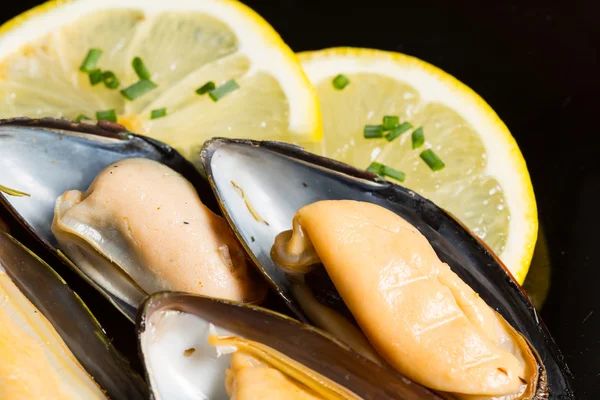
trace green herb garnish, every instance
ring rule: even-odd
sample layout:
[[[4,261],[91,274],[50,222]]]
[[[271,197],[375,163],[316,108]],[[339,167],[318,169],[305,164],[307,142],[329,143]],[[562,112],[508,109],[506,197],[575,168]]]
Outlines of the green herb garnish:
[[[87,55],[80,67],[80,71],[84,72],[89,73],[96,69],[96,65],[102,53],[102,50],[93,48],[89,50]]]
[[[341,90],[345,88],[350,82],[350,80],[344,75],[343,74],[339,74],[333,79],[332,83],[334,88],[338,90]]]
[[[95,69],[89,73],[89,80],[91,85],[94,86],[99,83],[102,82],[102,71],[99,69]]]
[[[386,132],[393,129],[399,125],[399,117],[395,116],[384,116],[383,119],[383,128]]]
[[[151,79],[151,75],[149,71],[145,65],[140,57],[135,57],[132,61],[132,66],[133,68],[140,80],[149,80]]]
[[[380,163],[376,162],[372,162],[367,169],[368,173],[369,172],[375,173],[382,176],[383,172],[384,165]]]
[[[139,97],[147,93],[156,88],[158,88],[156,84],[149,80],[141,80],[122,90],[121,89],[121,94],[129,100],[134,100]]]
[[[405,173],[377,162],[372,162],[367,169],[367,171],[375,173],[382,177],[386,176],[399,181],[402,182],[405,180]]]
[[[412,126],[409,122],[405,122],[391,130],[391,131],[385,136],[387,141],[390,142],[394,140],[400,136],[400,135],[409,130]]]
[[[413,131],[412,136],[412,149],[416,149],[420,147],[424,144],[425,141],[423,129],[424,128],[420,127]]]
[[[382,175],[386,176],[399,181],[404,182],[406,176],[404,172],[395,169],[384,165],[382,171]]]
[[[220,86],[210,91],[209,95],[212,100],[216,102],[228,94],[240,88],[236,81],[232,79],[226,82]]]
[[[156,109],[151,111],[151,119],[156,119],[161,118],[166,116],[167,114],[166,108],[159,108],[161,109]]]
[[[0,192],[4,193],[11,196],[18,197],[31,197],[31,195],[27,193],[18,190],[12,189],[2,185],[0,185]]]
[[[102,79],[106,87],[110,89],[115,89],[119,87],[120,83],[115,74],[111,71],[106,71],[102,73]]]
[[[106,121],[117,122],[116,111],[113,109],[110,110],[100,111],[96,112],[96,119],[99,121],[104,120]]]
[[[431,170],[435,171],[439,171],[445,167],[445,165],[441,159],[434,153],[432,149],[428,149],[420,153],[420,156],[423,161],[429,166]]]
[[[382,138],[383,136],[383,127],[380,125],[366,125],[364,128],[364,138],[370,139],[375,138]]]
[[[202,95],[215,89],[216,87],[215,83],[212,81],[206,82],[203,86],[196,90],[196,92],[198,95]]]

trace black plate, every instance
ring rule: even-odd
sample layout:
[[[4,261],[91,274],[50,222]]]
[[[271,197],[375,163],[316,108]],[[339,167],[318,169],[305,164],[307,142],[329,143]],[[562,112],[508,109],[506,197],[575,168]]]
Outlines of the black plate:
[[[336,46],[368,47],[398,51],[421,58],[445,70],[475,90],[495,109],[514,135],[527,161],[538,203],[541,231],[532,269],[526,285],[533,290],[535,300],[542,300],[543,284],[550,277],[550,290],[541,310],[542,316],[563,352],[574,375],[577,394],[582,399],[597,398],[600,388],[600,254],[597,247],[600,236],[600,42],[600,2],[575,0],[556,2],[536,0],[474,1],[465,4],[455,1],[378,1],[358,2],[345,1],[255,0],[245,2],[267,19],[295,51],[310,50]],[[112,311],[102,298],[66,271],[64,275],[90,306],[120,348],[129,354],[135,354],[135,341],[127,321]],[[0,10],[0,22],[42,2],[29,0],[4,4]]]

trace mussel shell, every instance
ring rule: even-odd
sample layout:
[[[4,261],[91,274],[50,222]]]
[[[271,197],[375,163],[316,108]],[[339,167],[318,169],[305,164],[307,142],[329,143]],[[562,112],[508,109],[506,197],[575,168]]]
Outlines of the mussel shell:
[[[133,322],[139,304],[131,304],[108,290],[105,282],[94,279],[68,260],[57,248],[57,242],[51,231],[55,202],[65,191],[75,189],[85,192],[98,174],[109,165],[121,159],[139,157],[159,161],[185,176],[194,186],[199,193],[211,193],[209,185],[197,169],[172,148],[160,142],[128,132],[120,125],[102,121],[96,125],[49,118],[39,119],[18,118],[9,120],[0,120],[0,181],[3,185],[29,193],[32,197],[11,197],[0,194],[0,205],[5,206],[20,224],[45,247],[88,282]],[[101,278],[110,281],[110,286],[122,288],[122,293],[135,293],[141,290],[122,274],[116,273]],[[214,210],[218,209],[212,195],[206,198],[205,204]],[[146,294],[140,292],[138,297],[142,299]]]
[[[148,364],[142,343],[142,336],[146,329],[146,322],[156,312],[171,310],[193,314],[217,326],[243,338],[264,344],[282,353],[318,373],[347,388],[364,399],[442,400],[436,394],[389,369],[381,367],[361,356],[331,336],[311,326],[305,325],[293,319],[257,306],[176,292],[161,292],[148,297],[140,308],[136,324],[138,331],[140,356],[146,367],[148,381],[152,392],[153,377]]]
[[[302,148],[284,143],[216,138],[205,143],[201,155],[205,170],[224,215],[258,267],[300,320],[307,320],[291,293],[291,285],[285,274],[271,261],[270,250],[278,233],[290,229],[294,214],[302,207],[320,200],[348,199],[375,203],[397,213],[418,229],[429,241],[440,259],[448,264],[457,275],[477,292],[491,307],[499,312],[515,329],[523,334],[538,352],[546,370],[550,393],[557,398],[573,398],[572,377],[561,353],[528,297],[507,269],[485,244],[449,213],[411,190],[384,180],[369,172],[358,170],[352,166],[306,152]],[[246,207],[241,206],[239,192],[231,188],[232,182],[245,191],[246,200],[267,224],[253,217]]]
[[[52,268],[32,253],[9,234],[0,231],[0,265],[7,273],[9,277],[25,296],[46,318],[50,322],[82,366],[88,372],[111,399],[143,399],[148,397],[148,387],[139,375],[132,370],[127,360],[114,348],[101,327],[85,305]]]

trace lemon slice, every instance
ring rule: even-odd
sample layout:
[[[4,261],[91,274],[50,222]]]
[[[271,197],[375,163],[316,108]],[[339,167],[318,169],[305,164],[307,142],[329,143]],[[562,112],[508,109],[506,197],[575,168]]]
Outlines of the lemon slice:
[[[528,270],[537,236],[537,209],[532,186],[524,160],[516,143],[507,128],[491,108],[471,89],[439,69],[420,60],[401,54],[367,49],[336,48],[299,54],[303,68],[318,92],[322,110],[324,137],[320,144],[305,146],[310,150],[365,170],[374,161],[404,172],[406,177],[403,185],[430,199],[453,214],[481,238],[501,259],[521,284]],[[425,145],[416,149],[412,148],[411,129],[390,142],[385,139],[364,139],[363,132],[365,125],[380,125],[384,116],[398,116],[400,122],[410,122],[414,128],[423,127]],[[430,149],[445,163],[445,168],[435,172],[419,156],[426,149]],[[349,84],[340,90],[334,87],[333,79],[340,74],[349,79]]]
[[[94,120],[98,111],[114,110],[119,122],[134,131],[168,143],[190,158],[207,137],[230,136],[249,138],[309,142],[321,139],[321,123],[317,96],[293,53],[268,23],[241,2],[223,0],[80,0],[49,2],[18,17],[0,30],[0,118],[20,116],[39,117],[50,116],[74,119],[81,115]],[[121,85],[113,90],[102,83],[92,85],[87,73],[79,70],[90,48],[103,51],[95,67],[114,73]],[[134,57],[139,57],[151,75],[150,80],[158,87],[130,101],[119,92],[140,80],[131,64]],[[237,87],[215,102],[208,93],[199,96],[195,91],[210,81],[219,87],[232,79]],[[151,119],[152,111],[165,108],[166,117]]]

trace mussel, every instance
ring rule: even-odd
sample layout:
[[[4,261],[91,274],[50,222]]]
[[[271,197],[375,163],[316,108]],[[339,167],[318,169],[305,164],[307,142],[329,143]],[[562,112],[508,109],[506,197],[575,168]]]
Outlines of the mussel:
[[[280,143],[214,139],[203,146],[202,158],[206,172],[224,214],[266,278],[288,303],[299,319],[313,323],[341,337],[345,334],[347,343],[382,365],[390,366],[448,398],[471,399],[504,399],[573,398],[570,373],[560,352],[527,296],[499,260],[486,246],[448,213],[409,190],[348,166],[305,152],[298,147]],[[351,321],[340,327],[323,317],[326,309],[336,323],[348,315]],[[415,290],[398,290],[414,280],[425,284]],[[349,333],[348,324],[358,327],[364,335]],[[437,324],[448,324],[452,329],[438,329]],[[411,247],[402,247],[411,239]]]
[[[61,120],[22,120],[0,124],[0,180],[3,184],[28,191],[30,198],[0,197],[21,223],[66,263],[95,287],[133,322],[139,304],[147,294],[163,290],[178,290],[259,304],[266,294],[266,286],[254,268],[248,265],[245,253],[223,219],[210,210],[197,196],[205,184],[195,167],[166,145],[122,131],[119,126],[79,124]]]
[[[444,398],[475,399],[509,399],[574,398],[570,382],[571,376],[560,352],[527,296],[502,264],[484,244],[448,213],[411,191],[383,180],[373,174],[305,152],[302,148],[283,143],[216,138],[204,144],[199,163],[193,166],[165,144],[122,131],[122,127],[102,123],[98,126],[74,124],[66,121],[16,120],[0,125],[0,183],[31,193],[31,198],[0,199],[27,229],[60,255],[132,319],[139,303],[147,293],[126,269],[107,269],[101,273],[94,273],[94,263],[72,264],[69,258],[79,259],[73,250],[68,258],[57,250],[57,243],[50,229],[55,213],[55,201],[69,189],[86,191],[101,172],[110,174],[108,166],[142,158],[157,161],[186,178],[202,196],[203,202],[215,212],[221,211],[235,235],[264,277],[287,304],[299,321],[323,327],[352,347],[351,354],[374,371],[384,370],[396,376],[406,375],[434,388]],[[504,374],[510,377],[510,389],[480,393],[457,374],[459,386],[467,386],[466,392],[425,379],[428,365],[416,362],[410,368],[380,349],[389,345],[367,330],[364,315],[357,311],[356,302],[369,302],[368,294],[353,302],[339,280],[331,275],[331,264],[317,247],[311,234],[296,255],[306,258],[301,264],[310,268],[300,274],[290,269],[295,263],[276,256],[282,266],[274,263],[272,250],[277,236],[292,239],[294,217],[304,206],[329,200],[349,200],[373,205],[399,218],[422,236],[427,245],[421,248],[436,258],[436,268],[468,294],[480,296],[485,321],[478,327],[484,331],[500,327],[499,340],[516,346],[518,350],[502,353],[506,362],[497,366],[495,372],[499,382]],[[231,331],[230,326],[256,328],[266,317],[252,312],[256,320],[240,317],[243,322],[235,322],[233,308],[219,308],[224,313],[218,323],[214,314],[205,321]],[[278,347],[286,334],[274,330],[262,343],[290,356]],[[441,346],[433,350],[443,353],[433,356],[453,375],[452,357],[444,355],[445,348]],[[179,311],[189,311],[187,303],[206,298],[173,295]],[[327,362],[327,352],[316,352],[315,361],[307,367],[321,373],[315,364]],[[392,321],[378,321],[383,328],[402,333]],[[157,392],[155,379],[163,377],[149,368],[149,379]],[[101,227],[111,223],[89,224],[85,221],[85,229]],[[300,350],[312,352],[312,348],[295,342]],[[239,336],[256,341],[249,330]],[[180,385],[190,385],[190,379],[179,377]],[[414,338],[399,342],[396,346],[409,345]],[[421,386],[407,378],[400,378],[417,388]],[[69,211],[86,202],[91,195],[77,205],[66,207]],[[359,396],[357,389],[338,382]],[[210,300],[212,304],[226,304],[225,300]],[[68,242],[60,239],[58,245],[68,248]],[[58,220],[63,217],[60,206],[56,213]],[[305,326],[294,325],[297,331],[307,330]],[[139,257],[138,253],[127,252],[126,256]],[[485,375],[469,377],[473,379],[487,379]],[[330,318],[339,321],[332,329]],[[54,231],[60,236],[62,231],[55,225]],[[157,284],[151,291],[166,288]],[[387,390],[387,383],[381,381],[382,390]],[[126,225],[119,234],[129,231]],[[252,310],[247,303],[243,310]],[[86,248],[77,244],[75,250]],[[333,226],[323,226],[322,232]],[[138,264],[145,267],[147,260]]]
[[[148,389],[142,378],[133,371],[124,357],[117,352],[87,308],[50,266],[43,262],[4,230],[7,226],[0,222],[0,398],[8,400],[37,399],[143,399],[148,397]]]
[[[157,400],[204,399],[218,400],[233,399],[240,400],[327,399],[370,399],[441,400],[434,393],[359,355],[333,337],[290,318],[257,306],[181,293],[168,292],[151,295],[141,306],[137,322],[140,355],[144,363],[153,398]]]

